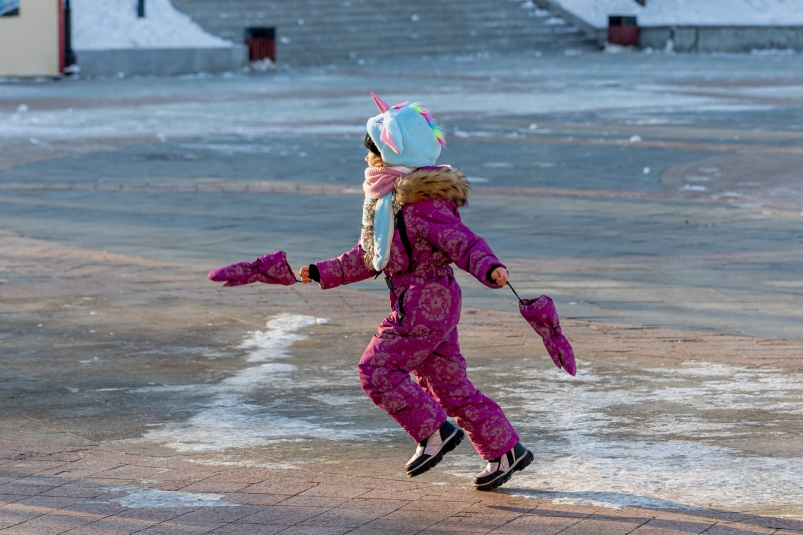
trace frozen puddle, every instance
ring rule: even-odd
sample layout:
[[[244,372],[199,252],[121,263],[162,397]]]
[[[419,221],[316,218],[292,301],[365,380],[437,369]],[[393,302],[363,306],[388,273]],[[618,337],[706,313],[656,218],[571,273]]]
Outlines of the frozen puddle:
[[[314,317],[290,314],[282,314],[267,322],[267,330],[250,333],[239,348],[249,350],[245,360],[259,364],[239,371],[231,377],[215,384],[172,387],[157,387],[140,389],[143,393],[164,390],[208,395],[209,400],[199,412],[186,421],[170,423],[147,433],[143,438],[147,441],[160,443],[181,452],[210,452],[261,445],[276,440],[299,439],[299,437],[344,440],[357,438],[363,433],[346,424],[325,425],[311,422],[309,418],[281,416],[269,405],[278,394],[278,387],[271,389],[278,383],[293,382],[291,375],[298,370],[295,365],[274,361],[288,357],[287,349],[294,343],[307,337],[293,331],[317,324]]]
[[[117,503],[127,508],[201,507],[215,507],[240,506],[237,504],[220,501],[226,496],[222,494],[194,493],[175,491],[165,491],[148,488],[123,486],[125,487],[112,487],[105,489],[114,492],[126,492],[126,496],[110,499],[102,503]]]
[[[795,516],[803,516],[803,466],[797,445],[803,414],[803,375],[776,369],[736,367],[710,363],[691,363],[675,368],[644,369],[585,362],[575,380],[559,372],[521,368],[521,379],[495,385],[502,393],[497,398],[520,431],[523,441],[536,453],[536,461],[509,484],[508,492],[550,498],[556,503],[583,504],[607,507],[636,506],[665,508],[692,507],[755,510],[772,506],[795,512]],[[465,457],[452,464],[451,474],[469,476],[477,469],[476,458]]]

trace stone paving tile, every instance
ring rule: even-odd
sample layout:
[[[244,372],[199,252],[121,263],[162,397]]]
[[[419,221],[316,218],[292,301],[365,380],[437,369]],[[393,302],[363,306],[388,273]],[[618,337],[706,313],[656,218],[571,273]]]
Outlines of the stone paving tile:
[[[0,486],[0,495],[11,494],[33,496],[53,490],[55,487],[51,485],[20,484],[13,482]]]
[[[173,522],[185,524],[196,523],[217,523],[224,524],[236,521],[263,511],[266,508],[255,506],[240,506],[238,507],[203,507],[183,515],[173,518]]]
[[[80,527],[70,531],[70,535],[127,535],[138,532],[151,526],[158,522],[139,519],[128,519],[112,517],[103,519],[97,521]]]
[[[177,523],[168,522],[154,525],[147,528],[141,531],[137,532],[138,534],[149,535],[199,535],[208,533],[224,525],[219,523],[189,524],[185,525]]]
[[[478,502],[469,502],[447,501],[440,500],[438,501],[431,501],[425,498],[409,502],[403,506],[402,510],[407,511],[428,511],[439,512],[444,511],[453,514],[460,512],[476,504]]]
[[[126,518],[142,520],[147,520],[155,522],[164,522],[189,513],[197,509],[193,507],[186,507],[182,508],[176,507],[151,507],[147,508],[140,508],[124,509],[108,518]]]
[[[530,512],[536,509],[537,505],[528,500],[521,502],[516,502],[501,504],[498,502],[485,500],[471,505],[470,505],[461,510],[465,513],[477,513],[490,514],[507,515],[512,517],[516,517]]]
[[[253,524],[278,525],[283,525],[288,526],[297,524],[323,513],[329,508],[280,506],[271,507],[252,515],[248,516],[237,521],[238,523]]]
[[[279,532],[289,528],[286,526],[267,526],[255,524],[246,524],[235,523],[222,526],[208,533],[215,535],[274,535]]]
[[[391,519],[381,518],[348,532],[351,535],[375,535],[379,534],[386,535],[415,535],[427,527],[420,524],[407,523]]]
[[[406,490],[398,490],[390,489],[374,488],[359,496],[360,498],[367,499],[383,499],[407,501],[412,501],[422,496],[426,496],[426,494],[418,489]]]
[[[280,535],[343,535],[352,533],[352,528],[347,528],[332,526],[310,526],[298,525],[296,526],[292,526],[280,532]]]
[[[270,494],[295,495],[308,490],[316,486],[316,484],[287,482],[283,483],[267,481],[245,487],[239,490],[240,492],[247,493]]]
[[[33,497],[28,497],[0,508],[0,522],[7,522],[5,518],[19,518],[28,519],[51,513],[74,504],[77,500],[72,498],[50,497],[35,496]]]
[[[595,514],[595,509],[591,507],[569,505],[545,504],[530,512],[529,514],[541,517],[553,517],[558,518],[563,517],[568,518],[583,519]]]
[[[83,515],[92,518],[96,520],[111,516],[126,510],[125,506],[112,502],[106,502],[99,500],[83,500],[58,510],[65,514],[69,512],[79,515]]]
[[[197,483],[197,480],[193,479],[180,479],[166,480],[146,478],[141,481],[142,484],[146,484],[148,487],[165,491],[175,491],[182,490],[191,485]]]
[[[336,508],[300,523],[301,526],[321,526],[354,529],[384,516],[383,512],[366,509],[354,509]]]
[[[275,470],[264,469],[255,467],[256,468],[238,468],[219,473],[215,475],[215,479],[227,480],[233,482],[240,482],[250,484],[260,483],[275,477]]]
[[[240,491],[249,486],[248,483],[232,481],[222,481],[212,478],[188,485],[179,489],[184,492],[209,493],[228,493]]]
[[[152,477],[164,472],[166,470],[159,468],[152,468],[133,465],[126,465],[99,472],[95,475],[99,478],[108,479],[138,479]]]
[[[450,513],[443,512],[421,511],[410,511],[398,510],[382,517],[359,528],[358,532],[363,533],[372,533],[370,529],[374,529],[373,533],[382,532],[385,529],[408,532],[413,529],[413,533],[429,527],[441,522],[450,516]]]
[[[770,535],[778,531],[774,528],[770,528],[754,525],[739,523],[729,523],[725,524],[717,524],[706,530],[706,535]]]
[[[24,495],[15,495],[9,494],[7,495],[0,495],[0,507],[8,504],[15,503],[19,501],[28,497]]]
[[[70,481],[68,479],[51,476],[45,476],[37,474],[37,475],[28,476],[17,479],[13,482],[14,484],[25,485],[48,486],[60,486]]]
[[[341,506],[337,509],[353,511],[361,511],[365,510],[383,517],[401,509],[406,504],[402,503],[396,503],[385,500],[353,500]]]
[[[370,491],[370,488],[360,487],[355,487],[353,482],[351,485],[338,486],[335,484],[317,485],[306,490],[299,494],[303,496],[336,497],[339,498],[352,498],[364,495]]]
[[[259,494],[237,493],[233,493],[226,496],[225,501],[245,505],[266,506],[275,505],[286,500],[292,496],[287,495],[273,494]]]
[[[659,535],[682,534],[699,534],[709,529],[716,524],[713,522],[709,523],[698,521],[692,521],[694,519],[680,520],[654,519],[642,525],[633,531],[633,535]]]
[[[492,531],[493,535],[521,535],[525,534],[542,535],[549,535],[561,532],[581,522],[581,518],[569,516],[552,516],[527,514],[518,517]]]
[[[744,524],[753,525],[777,529],[782,529],[794,531],[803,531],[803,521],[778,518],[756,517],[745,521],[741,523]]]
[[[324,496],[308,495],[306,492],[298,495],[290,497],[281,503],[281,505],[308,507],[326,507],[333,508],[342,504],[349,502],[349,498],[341,498],[330,496]]]
[[[100,487],[113,487],[136,486],[141,486],[143,480],[142,478],[134,479],[116,479],[94,478],[89,478],[85,480],[94,484]]]
[[[76,528],[83,526],[91,522],[90,520],[78,518],[72,516],[55,514],[47,514],[32,519],[2,531],[3,535],[15,535],[19,533],[35,533],[38,535],[55,535]]]
[[[635,522],[624,519],[618,519],[614,517],[602,518],[594,517],[581,520],[581,521],[568,527],[560,533],[568,535],[626,535],[647,522],[647,520],[643,519]]]
[[[74,462],[82,459],[82,453],[79,451],[65,451],[61,452],[53,453],[45,455],[32,455],[27,459],[33,461],[64,462]]]
[[[42,493],[41,496],[54,497],[87,498],[94,498],[107,493],[107,491],[95,485],[88,485],[68,483]]]
[[[470,526],[463,526],[460,528],[451,528],[447,526],[446,527],[432,528],[428,528],[418,532],[417,535],[453,535],[463,533],[473,535],[483,535],[489,532],[478,529],[474,529]]]
[[[514,519],[509,516],[505,516],[483,513],[470,513],[460,512],[427,529],[432,531],[455,532],[472,532],[487,533],[508,523]]]

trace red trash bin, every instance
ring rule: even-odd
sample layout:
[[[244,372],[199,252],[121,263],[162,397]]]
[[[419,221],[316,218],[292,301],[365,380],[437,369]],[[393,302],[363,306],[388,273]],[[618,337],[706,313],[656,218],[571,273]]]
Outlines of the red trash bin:
[[[607,31],[607,43],[625,46],[631,46],[638,47],[639,43],[639,29],[637,23],[637,18],[634,16],[609,16],[609,25]]]
[[[269,59],[275,63],[276,61],[275,28],[271,27],[251,27],[245,29],[245,37],[244,41],[249,49],[249,57],[250,61],[260,61],[265,59]]]

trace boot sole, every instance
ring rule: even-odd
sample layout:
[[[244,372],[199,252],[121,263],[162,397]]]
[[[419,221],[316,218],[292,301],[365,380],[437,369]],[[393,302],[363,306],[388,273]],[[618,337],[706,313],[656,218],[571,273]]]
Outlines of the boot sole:
[[[445,454],[455,449],[462,441],[466,434],[462,430],[458,428],[455,433],[444,442],[440,450],[423,464],[415,469],[407,472],[407,477],[415,477],[428,471],[441,462]]]
[[[516,462],[508,471],[489,483],[486,483],[482,485],[474,485],[474,489],[478,491],[490,491],[495,489],[508,482],[516,471],[521,471],[531,464],[534,459],[534,455],[533,452],[528,450],[528,453]]]

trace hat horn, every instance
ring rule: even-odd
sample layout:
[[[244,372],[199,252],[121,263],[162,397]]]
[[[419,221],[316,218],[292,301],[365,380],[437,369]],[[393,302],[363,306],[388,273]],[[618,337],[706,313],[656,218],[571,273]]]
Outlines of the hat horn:
[[[374,100],[380,112],[383,113],[387,111],[390,107],[390,106],[377,96],[374,92],[370,92],[370,93]]]

